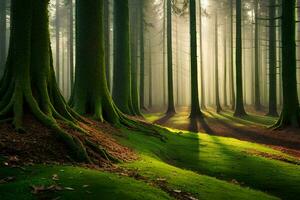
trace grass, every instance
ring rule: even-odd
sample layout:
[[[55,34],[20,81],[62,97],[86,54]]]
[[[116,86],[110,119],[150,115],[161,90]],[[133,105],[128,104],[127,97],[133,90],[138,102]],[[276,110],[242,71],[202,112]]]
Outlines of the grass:
[[[294,161],[294,158],[269,148],[256,144],[233,139],[213,136],[205,134],[198,134],[186,132],[167,134],[168,140],[166,143],[160,142],[156,139],[147,137],[140,134],[134,134],[127,132],[127,139],[122,141],[126,144],[137,150],[141,155],[141,160],[137,162],[123,165],[126,167],[138,170],[143,174],[153,178],[162,177],[167,179],[170,185],[192,193],[200,199],[267,199],[271,197],[247,188],[265,192],[283,199],[295,199],[299,198],[300,192],[299,188],[300,180],[300,166],[249,154],[249,151],[257,151],[281,156]],[[239,183],[242,187],[227,183],[223,181]],[[254,198],[255,195],[259,197]],[[216,177],[217,179],[211,178]]]
[[[166,200],[171,199],[166,193],[156,188],[150,186],[145,183],[128,178],[108,173],[92,170],[77,167],[63,166],[34,166],[29,168],[25,171],[9,168],[1,168],[0,173],[0,180],[5,174],[5,177],[12,176],[17,180],[10,183],[0,185],[0,199],[5,200],[50,199],[60,198],[61,199],[86,199],[84,200],[93,199],[107,199],[111,200],[118,199],[146,199],[151,200],[155,199],[162,200]],[[56,192],[46,192],[39,195],[32,194],[30,186],[33,185],[42,185],[49,186],[55,183],[52,179],[53,174],[57,174],[59,178],[58,184],[64,187],[71,187],[75,191],[67,190]]]

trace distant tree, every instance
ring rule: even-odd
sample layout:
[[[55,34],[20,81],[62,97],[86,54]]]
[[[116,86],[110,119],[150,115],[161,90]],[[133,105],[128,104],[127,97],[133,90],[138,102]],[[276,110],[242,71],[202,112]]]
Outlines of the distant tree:
[[[254,7],[255,21],[255,25],[254,29],[255,33],[255,70],[254,74],[255,78],[254,95],[255,96],[254,99],[255,109],[259,111],[260,109],[261,111],[261,104],[260,97],[261,99],[260,92],[260,77],[259,79],[260,72],[259,74],[260,68],[260,59],[259,48],[260,50],[259,38],[260,34],[259,33],[259,0],[254,0]]]
[[[56,16],[55,22],[56,38],[56,77],[58,85],[60,85],[61,80],[60,79],[60,0],[56,0],[56,12],[55,16]]]
[[[174,94],[173,72],[173,63],[172,58],[173,60],[172,51],[172,6],[171,1],[173,0],[167,0],[167,62],[168,70],[167,74],[168,80],[168,105],[167,114],[173,114],[175,113]]]
[[[145,102],[145,59],[144,36],[144,9],[143,11],[144,5],[144,0],[140,0],[139,7],[139,12],[140,16],[139,19],[139,29],[140,27],[139,34],[139,42],[140,60],[140,108],[145,110],[146,109]]]
[[[236,109],[235,108],[236,101],[235,100],[235,95],[234,78],[234,9],[233,0],[230,0],[230,65],[229,76],[230,86],[231,102],[232,110]]]
[[[273,128],[278,129],[278,128],[295,127],[300,128],[300,112],[298,95],[297,90],[297,83],[296,68],[297,64],[296,59],[296,43],[295,39],[296,29],[296,15],[295,17],[296,0],[283,0],[282,3],[282,21],[281,25],[282,47],[282,78],[283,86],[282,84],[283,96],[283,108],[279,119]]]
[[[73,0],[69,0],[69,48],[70,52],[69,56],[70,64],[70,78],[71,90],[73,89],[74,79],[74,5]]]
[[[215,101],[216,111],[217,113],[221,112],[222,109],[220,104],[219,89],[219,60],[218,53],[219,55],[218,46],[219,46],[218,43],[218,14],[216,10],[215,15],[215,48],[215,70],[214,68],[215,74]]]
[[[242,116],[246,115],[246,113],[244,108],[243,89],[243,83],[242,72],[243,68],[242,63],[242,26],[241,28],[242,22],[242,4],[241,0],[236,0],[236,103],[234,115],[239,117]]]
[[[198,78],[197,51],[197,41],[196,20],[196,9],[195,0],[190,0],[189,6],[190,10],[190,38],[191,58],[191,110],[190,117],[193,118],[198,118],[203,117],[203,115],[200,109],[199,98]]]
[[[4,68],[6,60],[6,10],[7,4],[6,0],[1,0],[0,3],[0,78],[3,74]]]
[[[132,104],[131,87],[131,71],[130,48],[129,13],[128,0],[115,0],[114,5],[114,62],[113,85],[113,93],[112,91],[114,101],[119,109],[124,113],[131,115],[135,115]]]

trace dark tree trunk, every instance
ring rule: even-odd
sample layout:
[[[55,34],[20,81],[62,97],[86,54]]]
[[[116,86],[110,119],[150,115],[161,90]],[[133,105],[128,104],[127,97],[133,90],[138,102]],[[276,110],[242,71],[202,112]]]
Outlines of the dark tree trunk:
[[[236,0],[236,103],[234,115],[240,117],[246,115],[245,109],[244,108],[243,89],[243,81],[242,76],[243,72],[242,59],[242,31],[241,27],[242,23],[242,5],[241,0]]]
[[[219,64],[218,53],[219,55],[218,48],[218,15],[216,11],[215,16],[215,31],[214,29],[215,35],[215,100],[216,112],[219,113],[220,113],[222,109],[220,104],[219,89]]]
[[[146,109],[145,102],[145,64],[144,60],[145,56],[144,41],[144,10],[143,12],[144,4],[144,0],[140,0],[140,17],[139,21],[140,25],[139,37],[140,43],[139,41],[140,48],[139,46],[140,52],[140,108],[145,110]]]
[[[70,66],[69,64],[70,70],[70,78],[71,92],[72,92],[74,81],[74,9],[73,11],[74,7],[73,0],[70,0],[69,3],[70,16],[69,23],[70,21],[69,34],[69,52],[70,59],[69,57],[70,62]]]
[[[151,109],[153,106],[153,95],[152,80],[153,76],[152,78],[152,53],[151,42],[149,39],[149,69],[148,67],[149,71],[149,108]]]
[[[105,56],[106,74],[107,83],[108,85],[108,89],[112,88],[111,87],[111,74],[110,57],[110,20],[110,4],[109,0],[104,0],[104,32],[105,50]]]
[[[224,50],[224,82],[223,89],[224,95],[223,93],[224,99],[224,106],[227,107],[227,18],[225,18],[224,23],[224,48],[223,46]]]
[[[191,112],[190,117],[193,118],[198,118],[203,117],[203,115],[200,109],[199,99],[198,84],[197,54],[197,42],[196,21],[196,9],[195,0],[190,0],[190,38],[191,58]]]
[[[167,102],[166,97],[166,70],[167,72],[166,65],[166,0],[163,0],[163,106],[166,106]]]
[[[255,87],[254,85],[255,90],[255,94],[254,101],[255,109],[259,111],[260,110],[261,110],[260,91],[260,77],[259,79],[260,73],[259,74],[260,68],[260,58],[259,51],[260,47],[259,42],[259,23],[258,19],[259,15],[258,2],[260,0],[255,0],[254,4],[255,14],[255,74]]]
[[[277,56],[276,37],[276,8],[275,6],[276,2],[275,0],[270,0],[269,11],[269,110],[267,115],[270,116],[278,116],[277,107]]]
[[[173,0],[167,0],[167,54],[168,76],[168,105],[167,114],[171,114],[175,113],[174,94],[173,72],[172,49],[172,12],[171,1]]]
[[[119,109],[124,113],[130,115],[135,115],[132,104],[131,87],[131,71],[130,48],[130,42],[129,19],[129,13],[128,0],[115,0],[114,5],[114,56],[113,91],[113,97],[114,101]]]
[[[2,77],[6,60],[6,7],[7,5],[6,0],[1,0],[0,3],[0,77]]]
[[[295,14],[296,0],[283,0],[282,3],[282,22],[281,26],[282,32],[282,66],[283,98],[283,109],[279,120],[274,126],[274,128],[283,128],[291,126],[300,128],[300,113],[298,95],[297,91],[296,60],[296,46],[295,35],[296,31]]]

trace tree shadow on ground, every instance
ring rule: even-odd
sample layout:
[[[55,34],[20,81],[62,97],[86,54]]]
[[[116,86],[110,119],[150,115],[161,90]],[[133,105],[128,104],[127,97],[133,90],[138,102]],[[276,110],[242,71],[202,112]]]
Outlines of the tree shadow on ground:
[[[189,121],[189,131],[193,132],[197,132],[197,133],[201,131],[202,130],[204,130],[206,133],[211,134],[215,134],[215,132],[213,130],[208,124],[205,119],[206,118],[190,118]]]
[[[155,121],[154,120],[154,124],[164,125],[166,123],[172,118],[174,117],[176,113],[167,113],[166,115],[159,119]]]

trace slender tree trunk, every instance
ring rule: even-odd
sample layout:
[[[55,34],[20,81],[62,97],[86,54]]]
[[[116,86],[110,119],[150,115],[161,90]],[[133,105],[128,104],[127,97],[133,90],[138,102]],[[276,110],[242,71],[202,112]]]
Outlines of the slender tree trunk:
[[[1,0],[0,3],[0,78],[1,76],[2,78],[5,65],[6,59],[6,8],[7,4],[6,0]]]
[[[241,27],[242,23],[242,5],[241,0],[236,0],[236,104],[235,111],[234,115],[239,117],[242,116],[246,115],[245,109],[244,108],[243,89],[243,83],[242,76],[243,72],[242,59],[242,31]]]
[[[300,128],[300,112],[298,94],[297,90],[297,86],[296,65],[297,67],[296,58],[296,46],[295,37],[296,29],[295,16],[296,0],[283,0],[282,3],[282,25],[281,23],[282,35],[282,71],[283,93],[283,109],[279,120],[274,126],[274,128],[284,128],[289,126],[296,127]]]
[[[193,118],[198,118],[203,117],[203,115],[200,109],[199,98],[198,80],[197,51],[197,41],[196,20],[196,9],[195,0],[190,0],[190,5],[189,3],[190,9],[190,38],[191,58],[191,112],[190,117]]]
[[[224,48],[223,46],[224,50],[224,82],[223,89],[224,95],[223,93],[224,99],[224,105],[225,107],[229,106],[227,104],[227,18],[225,18],[224,23]]]
[[[267,115],[270,116],[278,116],[277,107],[277,57],[276,36],[276,6],[275,8],[276,1],[274,0],[270,0],[269,11],[269,110]]]
[[[219,113],[220,113],[222,109],[220,104],[219,89],[219,64],[218,53],[219,55],[218,48],[218,15],[216,10],[215,17],[215,50],[215,100],[216,112]]]
[[[200,88],[201,96],[201,107],[202,109],[206,109],[205,97],[204,80],[204,70],[203,53],[203,45],[202,28],[202,0],[199,0],[199,43],[200,59],[199,57],[200,63],[200,79],[201,84]]]
[[[104,32],[105,50],[105,59],[106,71],[106,75],[108,87],[110,90],[111,86],[111,74],[110,57],[110,20],[110,5],[109,0],[104,0]]]
[[[129,19],[129,13],[128,0],[115,0],[114,5],[114,65],[113,88],[113,99],[117,106],[123,113],[131,115],[135,115],[132,104],[131,87],[131,72],[130,49],[130,42]]]
[[[163,0],[163,106],[166,106],[167,103],[166,98],[166,0]]]
[[[167,0],[167,51],[168,79],[168,105],[167,114],[171,114],[175,113],[174,94],[173,72],[172,49],[172,15],[171,0]]]
[[[255,88],[255,96],[254,101],[255,99],[254,105],[255,103],[255,109],[259,111],[260,110],[261,110],[260,91],[260,77],[259,79],[260,73],[259,74],[260,64],[260,57],[259,52],[260,47],[259,42],[259,23],[258,19],[259,15],[258,2],[260,0],[255,0],[254,4],[255,14]]]
[[[232,109],[233,111],[235,108],[235,103],[236,105],[235,99],[235,95],[234,78],[234,39],[233,41],[234,29],[233,31],[234,22],[233,15],[234,17],[233,6],[233,0],[230,0],[230,35],[231,35],[230,40],[230,63],[231,63],[229,76],[230,84],[231,103]]]
[[[153,106],[153,91],[152,84],[153,86],[152,81],[152,53],[151,42],[149,39],[149,108],[151,109]]]
[[[145,110],[146,109],[145,102],[145,65],[144,44],[144,10],[143,12],[144,4],[144,0],[140,0],[140,21],[139,19],[140,25],[140,32],[139,30],[140,36],[140,57],[140,108]]]

